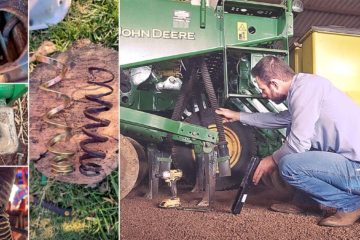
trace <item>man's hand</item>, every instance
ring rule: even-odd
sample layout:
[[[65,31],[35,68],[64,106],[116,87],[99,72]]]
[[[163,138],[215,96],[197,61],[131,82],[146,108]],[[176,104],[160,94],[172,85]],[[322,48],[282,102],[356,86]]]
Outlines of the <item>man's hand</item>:
[[[276,169],[277,165],[273,159],[271,155],[262,159],[259,164],[254,173],[253,178],[253,182],[256,186],[264,174],[269,174],[273,172]]]
[[[223,108],[220,108],[215,110],[215,112],[219,115],[220,115],[225,119],[222,121],[226,122],[230,122],[239,121],[240,119],[240,113],[238,112]]]

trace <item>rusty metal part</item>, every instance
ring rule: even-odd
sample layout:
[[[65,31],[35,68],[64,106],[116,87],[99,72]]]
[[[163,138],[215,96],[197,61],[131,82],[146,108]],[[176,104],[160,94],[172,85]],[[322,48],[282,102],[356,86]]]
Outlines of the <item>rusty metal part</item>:
[[[0,105],[0,155],[4,156],[5,155],[9,155],[14,154],[18,151],[19,145],[19,140],[16,131],[15,119],[14,110],[12,107],[9,107]],[[5,103],[5,100],[1,100],[4,101]]]
[[[0,45],[2,49],[4,55],[6,59],[6,61],[9,61],[7,62],[11,61],[11,58],[10,58],[6,43],[5,39],[2,33],[0,31]]]
[[[120,147],[121,145],[120,157],[120,200],[126,197],[132,189],[136,186],[136,182],[140,171],[139,160],[138,154],[136,148],[133,144],[130,139],[120,134]]]
[[[139,171],[136,182],[134,186],[135,187],[137,187],[147,175],[148,173],[148,165],[147,158],[144,146],[143,147],[140,143],[133,139],[129,137],[126,137],[128,141],[132,144],[135,149],[137,153],[139,165]]]
[[[27,26],[28,26],[27,13],[27,0],[9,0],[7,1],[0,1],[0,22],[2,22],[0,29],[0,73],[6,81],[22,81],[27,79],[27,48],[28,42],[27,35],[28,31]]]
[[[10,32],[12,31],[15,26],[19,21],[19,19],[14,16],[11,16],[9,20],[6,23],[3,30],[3,35],[6,40],[9,41]]]
[[[27,36],[23,34],[25,30],[25,28],[22,24],[18,23],[14,26],[12,33],[12,38],[14,42],[15,46],[15,48],[17,51],[17,52],[19,56],[25,48],[26,49],[27,40]]]
[[[59,113],[63,111],[71,105],[72,99],[68,95],[56,90],[50,88],[63,80],[67,71],[67,67],[62,63],[55,59],[36,54],[32,59],[39,62],[48,64],[53,66],[60,70],[60,74],[53,78],[40,85],[39,88],[44,91],[51,93],[55,93],[58,97],[62,99],[62,103],[46,112],[43,119],[48,125],[62,130],[62,132],[56,134],[51,138],[49,140],[46,145],[47,150],[54,155],[51,159],[51,168],[52,172],[56,175],[63,175],[68,174],[74,171],[73,163],[70,159],[75,155],[75,152],[62,149],[61,150],[55,147],[58,143],[63,142],[69,142],[72,136],[72,132],[73,128],[65,123],[59,121],[53,120]]]
[[[87,124],[82,127],[83,132],[88,138],[80,142],[80,146],[84,153],[79,159],[80,163],[79,172],[86,176],[96,176],[100,174],[102,167],[94,162],[84,162],[84,160],[100,158],[100,159],[104,159],[106,157],[106,153],[100,150],[91,149],[86,145],[94,143],[103,143],[108,141],[108,138],[97,133],[96,129],[102,127],[106,127],[110,125],[110,120],[105,119],[98,117],[98,114],[105,111],[109,111],[113,105],[110,101],[103,100],[102,98],[112,94],[114,90],[108,83],[112,82],[116,76],[112,72],[106,69],[97,67],[88,67],[89,78],[88,83],[94,85],[99,86],[108,90],[104,92],[99,94],[89,94],[84,96],[88,100],[98,104],[98,106],[94,107],[88,107],[84,112],[85,117],[95,122]],[[104,79],[103,74],[107,74]],[[97,79],[101,79],[100,81]]]

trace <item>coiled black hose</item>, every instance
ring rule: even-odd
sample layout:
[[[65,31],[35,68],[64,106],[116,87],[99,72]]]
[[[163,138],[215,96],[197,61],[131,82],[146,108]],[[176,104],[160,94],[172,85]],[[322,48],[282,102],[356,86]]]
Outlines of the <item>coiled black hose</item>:
[[[109,140],[108,138],[97,133],[95,129],[102,127],[106,127],[110,125],[110,120],[101,118],[100,119],[97,115],[102,112],[110,110],[113,106],[111,102],[100,99],[113,93],[113,88],[107,84],[115,79],[115,77],[113,73],[107,69],[95,67],[88,68],[89,78],[88,83],[92,84],[108,89],[106,92],[98,94],[93,94],[85,95],[85,98],[88,100],[99,104],[99,106],[93,107],[89,107],[84,110],[85,117],[91,120],[95,121],[95,123],[90,123],[83,126],[82,129],[83,133],[90,138],[85,139],[80,142],[80,146],[84,153],[80,158],[80,165],[79,169],[80,173],[86,176],[95,176],[99,175],[102,168],[99,164],[92,162],[83,162],[84,160],[98,158],[103,159],[106,157],[106,153],[100,150],[92,150],[86,145],[94,143],[103,143]],[[101,72],[106,73],[110,76],[102,81],[97,81],[95,74]]]
[[[226,176],[230,176],[231,174],[230,166],[228,158],[229,158],[229,151],[227,147],[227,143],[225,137],[225,133],[224,128],[221,117],[214,112],[214,118],[218,133],[219,133],[219,137],[218,150],[219,158],[225,160],[219,162],[219,169],[220,175],[221,177]],[[213,86],[209,72],[205,61],[203,58],[201,65],[201,72],[206,92],[212,109],[216,109],[219,108],[216,95]]]
[[[184,86],[181,88],[180,93],[177,99],[171,119],[177,121],[179,121],[191,96],[194,88],[194,83],[197,76],[197,64],[195,63],[192,67],[190,75],[189,81],[184,83]]]

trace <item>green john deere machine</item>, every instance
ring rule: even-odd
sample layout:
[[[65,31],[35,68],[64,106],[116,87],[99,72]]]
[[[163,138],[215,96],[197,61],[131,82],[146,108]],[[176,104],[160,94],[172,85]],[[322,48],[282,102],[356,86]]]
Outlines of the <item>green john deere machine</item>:
[[[120,12],[120,42],[121,94],[120,123],[122,135],[129,137],[140,159],[147,158],[147,171],[149,175],[149,197],[153,197],[157,192],[159,174],[172,168],[182,169],[184,182],[194,185],[194,191],[205,191],[202,203],[208,205],[215,190],[229,189],[239,185],[247,163],[253,155],[263,156],[270,153],[279,147],[285,135],[284,130],[257,130],[239,123],[224,123],[214,112],[214,108],[225,107],[238,111],[255,112],[277,112],[287,108],[284,104],[278,105],[261,97],[260,91],[250,73],[251,68],[265,55],[275,55],[288,61],[289,55],[288,39],[293,33],[293,13],[291,0],[278,4],[238,0],[207,1],[201,0],[122,0]],[[123,198],[134,185],[137,179],[129,180],[128,174],[143,176],[140,169],[140,174],[127,172],[134,163],[124,153],[121,157],[122,180],[121,187],[128,190],[121,191]],[[128,150],[121,146],[123,153]]]

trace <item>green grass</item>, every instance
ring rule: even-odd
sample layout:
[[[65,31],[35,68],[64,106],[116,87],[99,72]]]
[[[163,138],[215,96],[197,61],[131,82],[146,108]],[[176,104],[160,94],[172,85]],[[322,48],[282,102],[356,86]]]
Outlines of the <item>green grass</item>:
[[[32,163],[30,167],[31,175],[30,193],[55,204],[60,207],[67,208],[72,207],[73,218],[62,217],[45,209],[38,206],[32,206],[30,213],[31,222],[30,227],[30,235],[31,239],[62,239],[66,240],[75,239],[111,239],[117,239],[119,227],[118,210],[118,173],[116,170],[104,180],[100,185],[95,188],[87,188],[83,186],[59,182],[48,179],[45,185],[41,185],[41,174],[35,170]]]
[[[61,207],[73,209],[73,216],[71,219],[63,217],[37,206],[31,206],[30,213],[31,222],[30,227],[30,237],[35,240],[56,239],[60,240],[85,239],[89,240],[94,239],[117,239],[119,227],[118,204],[119,187],[118,184],[118,172],[116,171],[102,181],[97,187],[93,188],[57,182],[49,179],[45,185],[41,185],[41,175],[31,163],[30,170],[30,193],[48,201],[52,202]],[[112,48],[118,51],[118,0],[73,0],[70,10],[65,20],[56,25],[44,30],[32,31],[30,34],[30,51],[34,51],[46,40],[53,42],[59,51],[65,51],[75,40],[87,38],[95,43],[99,43],[106,47]]]
[[[100,43],[104,46],[118,50],[118,4],[119,0],[77,0],[73,1],[69,12],[65,20],[56,25],[51,26],[47,29],[30,32],[30,51],[37,49],[44,40],[50,40],[57,46],[58,50],[63,51],[67,49],[74,40],[86,38],[95,43]]]

